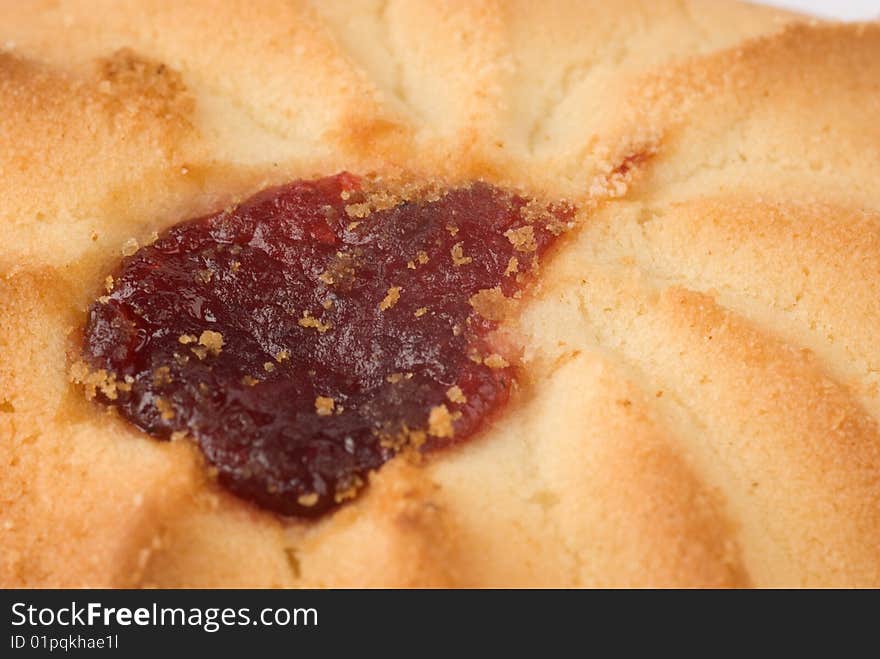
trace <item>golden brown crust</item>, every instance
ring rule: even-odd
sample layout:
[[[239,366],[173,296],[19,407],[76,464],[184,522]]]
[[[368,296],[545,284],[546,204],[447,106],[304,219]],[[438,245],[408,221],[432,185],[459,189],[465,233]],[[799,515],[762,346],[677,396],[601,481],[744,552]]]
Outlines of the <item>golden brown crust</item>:
[[[880,25],[800,24],[798,17],[727,2],[554,2],[553,10],[534,2],[247,2],[93,1],[22,3],[0,0],[0,216],[5,238],[0,247],[0,586],[657,586],[880,585],[880,353],[874,336],[880,323],[880,131]],[[159,444],[87,402],[68,377],[84,312],[128,242],[277,182],[345,169],[397,180],[451,182],[480,177],[542,197],[577,201],[579,226],[541,273],[536,290],[514,309],[497,307],[488,291],[474,304],[505,319],[506,330],[524,349],[526,379],[507,413],[476,441],[416,464],[400,458],[374,474],[364,496],[316,523],[284,522],[216,489],[187,441]]]

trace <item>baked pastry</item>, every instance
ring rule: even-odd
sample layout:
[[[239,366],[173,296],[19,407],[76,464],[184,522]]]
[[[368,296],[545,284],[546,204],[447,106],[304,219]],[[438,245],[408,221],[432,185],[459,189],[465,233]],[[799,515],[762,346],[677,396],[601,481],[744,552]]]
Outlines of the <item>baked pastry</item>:
[[[880,351],[873,335],[880,319],[880,128],[880,26],[825,24],[757,7],[723,2],[327,2],[113,2],[102,8],[92,1],[0,4],[0,213],[4,234],[0,254],[0,586],[880,586]],[[333,458],[318,462],[311,439],[352,416],[413,431],[400,444],[334,430],[326,435]],[[255,431],[254,408],[271,415],[289,407],[260,393],[294,382],[297,433]],[[422,362],[370,384],[357,359],[325,381],[320,369],[349,353],[384,368],[404,352],[402,336]],[[322,302],[287,319],[258,313],[255,298],[271,290]],[[235,368],[258,360],[241,340],[281,327],[294,344],[268,353],[260,373]],[[243,390],[246,421],[198,396],[199,383],[222,395]],[[409,266],[407,250],[425,234],[440,248]],[[212,317],[180,301],[209,298],[234,316]],[[325,265],[340,252],[340,270],[299,267],[305,248]],[[288,440],[297,446],[297,472],[278,471]],[[159,320],[144,334],[125,333],[136,315]],[[216,288],[240,266],[253,284]],[[445,380],[421,379],[428,352]],[[403,310],[386,343],[374,328]],[[177,342],[183,364],[155,367]],[[422,308],[430,329],[425,335],[411,329]],[[390,398],[405,378],[425,385]],[[347,275],[343,263],[358,245],[360,262]],[[240,263],[225,251],[237,246],[254,260]],[[364,357],[363,336],[383,350]],[[344,463],[339,446],[364,459]],[[331,290],[345,274],[354,288]]]

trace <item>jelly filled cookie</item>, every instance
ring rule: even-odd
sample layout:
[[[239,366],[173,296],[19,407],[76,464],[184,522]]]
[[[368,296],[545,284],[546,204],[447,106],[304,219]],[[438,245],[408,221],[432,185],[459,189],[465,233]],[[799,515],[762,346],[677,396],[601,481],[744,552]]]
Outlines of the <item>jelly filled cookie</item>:
[[[326,2],[7,2],[0,0],[0,477],[0,586],[880,586],[880,351],[875,337],[880,321],[880,26],[840,25],[730,2]]]

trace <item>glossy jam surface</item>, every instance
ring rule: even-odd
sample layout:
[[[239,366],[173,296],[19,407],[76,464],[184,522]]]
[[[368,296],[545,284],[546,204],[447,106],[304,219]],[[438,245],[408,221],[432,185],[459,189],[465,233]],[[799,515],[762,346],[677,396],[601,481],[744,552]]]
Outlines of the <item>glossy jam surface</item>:
[[[91,305],[84,340],[84,362],[89,370],[107,375],[95,395],[137,426],[160,439],[188,436],[197,442],[222,485],[243,498],[281,514],[316,516],[355,495],[371,472],[404,448],[433,449],[471,437],[508,399],[515,368],[488,343],[497,318],[479,307],[496,308],[518,292],[535,262],[572,214],[568,207],[539,207],[520,197],[482,183],[404,201],[363,189],[361,180],[347,173],[266,190],[231,210],[179,224],[126,258],[108,283],[108,293]]]

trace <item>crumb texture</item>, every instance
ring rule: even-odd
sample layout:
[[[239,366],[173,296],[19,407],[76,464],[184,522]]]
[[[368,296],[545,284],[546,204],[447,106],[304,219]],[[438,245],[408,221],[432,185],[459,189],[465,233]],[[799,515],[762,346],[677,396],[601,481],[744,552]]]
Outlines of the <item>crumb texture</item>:
[[[828,24],[725,0],[593,1],[287,0],[172,3],[168,0],[0,1],[0,359],[0,586],[205,586],[880,586],[880,185],[880,26]],[[497,266],[502,290],[532,276],[536,285],[519,299],[500,299],[493,285],[469,288],[466,307],[499,327],[498,345],[467,357],[491,372],[503,372],[515,355],[522,373],[509,405],[474,441],[416,463],[399,457],[335,493],[345,505],[318,521],[292,521],[252,507],[220,489],[182,428],[160,444],[85,397],[126,397],[132,381],[79,364],[76,347],[89,303],[121,295],[126,282],[106,275],[179,221],[231,209],[260,189],[348,170],[402,188],[416,181],[428,197],[476,180],[546,203],[563,200],[579,210],[555,223],[525,208]],[[416,248],[370,302],[371,312],[431,327],[439,301],[416,297],[409,281],[444,260],[463,278],[486,254],[452,221],[443,223],[443,253]],[[168,345],[204,369],[232,355],[234,336],[199,325],[168,335]],[[292,323],[316,346],[344,333],[331,294],[293,308]],[[420,442],[455,436],[455,410],[478,399],[450,380],[432,401]],[[338,221],[346,232],[363,232],[401,199],[377,193],[341,201]],[[242,391],[291,368],[296,347],[268,342]],[[324,425],[345,415],[345,400],[318,389],[303,404]],[[348,263],[340,257],[309,273],[329,291],[346,283]],[[211,286],[248,268],[232,255],[225,270],[194,273],[193,286]],[[148,412],[170,428],[180,411],[170,397],[152,400]],[[565,232],[537,272],[532,266],[536,237]],[[150,385],[172,387],[176,372],[151,370]],[[407,368],[385,376],[388,386],[407,388]],[[302,493],[298,506],[318,506],[318,498]]]

